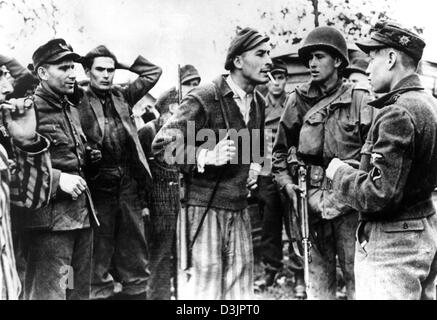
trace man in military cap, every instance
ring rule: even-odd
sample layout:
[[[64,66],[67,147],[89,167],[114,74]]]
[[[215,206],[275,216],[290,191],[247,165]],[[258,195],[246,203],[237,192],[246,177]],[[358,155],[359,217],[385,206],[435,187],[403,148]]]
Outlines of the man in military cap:
[[[186,96],[186,95],[192,88],[196,87],[200,84],[201,78],[198,71],[193,65],[188,64],[183,66],[182,65],[180,72],[182,92],[182,97]]]
[[[288,197],[297,210],[296,185],[296,166],[299,162],[307,168],[308,203],[310,222],[310,239],[313,245],[311,252],[312,261],[309,266],[310,276],[310,285],[308,295],[309,299],[336,299],[336,257],[337,254],[347,287],[348,299],[354,299],[354,280],[353,271],[354,247],[353,242],[355,229],[358,221],[356,212],[347,206],[338,206],[325,176],[325,169],[331,158],[338,157],[348,161],[358,162],[360,151],[371,123],[371,111],[364,105],[370,92],[343,82],[341,73],[349,63],[346,42],[341,33],[333,27],[318,27],[309,33],[298,52],[301,60],[309,69],[311,76],[310,82],[297,88],[287,100],[284,113],[281,118],[273,149],[273,164],[272,171],[276,181],[281,189]],[[291,168],[286,160],[296,159]]]
[[[231,132],[243,133],[250,139],[245,145],[261,145],[262,141],[256,129],[264,129],[264,98],[254,89],[256,85],[269,82],[267,74],[271,68],[269,38],[250,28],[245,28],[239,32],[230,44],[224,68],[230,71],[230,75],[221,76],[212,83],[194,88],[184,99],[181,105],[158,133],[152,145],[156,156],[168,161],[173,160],[168,156],[168,150],[182,147],[178,143],[186,140],[188,130],[193,128],[195,132],[212,133],[206,143],[189,141],[184,147],[184,155],[195,160],[183,169],[187,172],[187,208],[179,216],[178,242],[181,250],[177,253],[185,252],[186,256],[178,255],[185,277],[179,280],[178,290],[179,298],[186,299],[250,299],[253,294],[253,259],[250,220],[247,208],[247,188],[255,188],[260,168],[260,160],[236,150],[243,150],[242,138],[232,137]]]
[[[265,122],[265,133],[267,145],[267,152],[261,173],[258,179],[259,189],[257,196],[259,200],[259,207],[262,213],[263,218],[261,244],[261,253],[265,269],[265,275],[263,285],[270,286],[274,283],[275,276],[281,269],[283,265],[282,260],[282,228],[285,209],[281,201],[281,197],[276,185],[274,184],[273,177],[271,172],[273,143],[276,134],[280,119],[285,109],[285,102],[288,95],[285,90],[288,73],[287,66],[282,60],[278,59],[274,61],[271,73],[274,79],[267,83],[268,93],[266,97]],[[304,288],[302,285],[302,274],[299,262],[291,252],[292,257],[293,269],[297,272],[296,277],[299,283],[296,287],[298,296],[303,294]]]
[[[143,199],[146,189],[150,187],[151,179],[150,169],[139,140],[136,127],[132,117],[132,107],[156,84],[163,70],[140,55],[130,66],[119,62],[115,55],[102,44],[87,53],[82,60],[85,71],[90,80],[80,104],[80,119],[89,144],[102,152],[102,159],[88,175],[90,187],[102,225],[95,233],[94,238],[93,269],[91,295],[91,299],[104,299],[112,297],[122,286],[119,297],[126,299],[145,299],[147,281],[149,274],[147,268],[147,247],[143,215],[147,206]],[[138,78],[123,89],[112,85],[116,69],[125,69],[137,74]]]
[[[40,83],[33,97],[37,114],[37,131],[50,140],[50,152],[53,170],[53,179],[49,204],[38,211],[29,213],[26,218],[26,227],[30,229],[28,254],[24,288],[25,292],[24,299],[89,299],[92,244],[92,225],[98,223],[84,174],[86,156],[84,143],[85,139],[80,123],[77,107],[68,98],[74,91],[75,80],[74,63],[79,57],[63,39],[53,39],[40,47],[33,53],[33,63]]]
[[[368,78],[367,68],[369,63],[366,59],[362,58],[355,58],[348,67],[346,67],[343,73],[343,76],[349,81],[354,84],[356,84],[367,85],[369,81]]]
[[[383,22],[376,25],[375,32],[367,42],[357,43],[361,50],[369,54],[371,60],[368,70],[370,74],[371,84],[375,93],[384,94],[370,104],[379,109],[362,153],[360,168],[354,168],[336,157],[331,161],[327,170],[327,174],[339,199],[360,212],[360,224],[357,232],[355,272],[357,299],[436,299],[435,282],[437,271],[437,220],[431,194],[437,183],[437,102],[425,92],[416,72],[418,64],[421,59],[425,43],[417,34],[394,22]]]

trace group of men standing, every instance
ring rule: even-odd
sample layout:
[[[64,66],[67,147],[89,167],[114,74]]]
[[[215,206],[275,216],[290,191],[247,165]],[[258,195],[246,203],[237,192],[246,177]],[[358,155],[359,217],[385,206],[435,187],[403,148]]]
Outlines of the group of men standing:
[[[269,38],[251,28],[242,29],[231,41],[223,67],[230,73],[218,77],[209,84],[199,85],[200,77],[195,67],[188,65],[182,69],[183,80],[180,87],[171,89],[157,100],[158,118],[137,131],[132,108],[159,80],[162,70],[140,55],[131,65],[122,64],[106,46],[98,46],[82,58],[62,39],[51,40],[36,50],[33,56],[34,70],[40,82],[27,109],[17,102],[11,111],[2,104],[3,119],[15,146],[19,173],[22,168],[19,156],[29,152],[36,158],[38,177],[31,190],[20,189],[29,196],[39,191],[40,201],[28,201],[24,219],[28,237],[23,282],[24,299],[170,299],[172,279],[178,299],[253,299],[254,263],[248,195],[256,196],[263,217],[262,256],[266,269],[266,285],[271,285],[282,266],[282,230],[284,215],[292,222],[302,210],[299,200],[304,191],[298,185],[300,166],[305,166],[311,249],[310,282],[306,284],[299,250],[289,250],[296,281],[296,297],[315,299],[335,299],[337,260],[342,271],[348,299],[435,299],[437,268],[437,220],[431,194],[437,184],[437,102],[423,90],[416,70],[426,44],[419,36],[398,24],[384,22],[377,24],[369,42],[356,44],[371,58],[367,71],[374,94],[367,83],[343,80],[349,60],[345,37],[333,27],[317,27],[307,35],[297,54],[310,73],[310,82],[300,86],[289,95],[285,93],[288,71],[284,62],[270,59]],[[112,85],[115,69],[126,69],[139,75],[136,80],[124,87]],[[10,255],[1,258],[11,266],[8,272],[1,268],[0,281],[15,292],[1,295],[14,298],[19,292],[19,278],[14,276],[15,287],[2,279],[16,267]],[[74,70],[74,62],[81,62],[90,81],[86,89],[77,86]],[[15,128],[24,119],[34,124],[23,138]],[[292,242],[299,241],[298,227],[287,230]],[[267,84],[268,93],[265,97],[256,88]],[[2,199],[2,214],[8,216],[7,201]],[[8,228],[2,219],[2,232]],[[184,194],[179,193],[184,180]],[[1,237],[2,244],[11,237]]]

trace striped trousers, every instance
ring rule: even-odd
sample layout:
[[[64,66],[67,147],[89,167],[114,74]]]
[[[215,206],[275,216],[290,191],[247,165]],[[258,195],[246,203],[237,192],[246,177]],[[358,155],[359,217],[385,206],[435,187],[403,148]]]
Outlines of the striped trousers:
[[[187,300],[248,300],[253,298],[253,253],[250,217],[247,209],[235,211],[211,208],[207,214],[191,252],[191,267],[186,270],[178,270],[177,288],[178,299]],[[180,212],[186,215],[186,224],[187,232],[191,243],[206,207],[189,206],[186,212]],[[179,254],[181,250],[181,220],[179,215],[178,220],[177,245]]]

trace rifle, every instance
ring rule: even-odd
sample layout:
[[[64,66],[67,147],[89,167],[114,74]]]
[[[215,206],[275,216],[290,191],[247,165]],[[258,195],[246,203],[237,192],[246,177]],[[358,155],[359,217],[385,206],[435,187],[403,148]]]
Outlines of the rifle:
[[[297,176],[298,187],[300,192],[297,194],[298,200],[296,213],[293,207],[293,204],[290,205],[289,211],[286,216],[286,229],[290,239],[294,251],[299,257],[303,258],[304,266],[304,279],[307,292],[310,284],[309,275],[309,264],[311,261],[310,249],[311,251],[311,243],[309,236],[308,198],[307,189],[307,167],[302,161],[298,161],[295,147],[291,147],[288,152],[287,162],[290,174],[293,178]],[[301,246],[296,242],[301,241]]]
[[[307,292],[310,286],[309,273],[309,264],[311,261],[310,251],[311,249],[311,243],[309,237],[308,207],[307,186],[307,169],[304,164],[300,163],[298,169],[298,185],[300,190],[299,199],[299,204],[298,206],[300,215],[301,223],[301,232],[303,252],[304,266],[304,279]]]
[[[180,206],[178,224],[179,237],[177,237],[178,244],[179,250],[177,250],[177,263],[174,289],[176,298],[178,298],[178,293],[177,289],[179,280],[178,277],[182,274],[178,272],[178,267],[183,271],[187,271],[191,265],[191,256],[189,248],[190,238],[188,215],[187,199],[188,193],[186,181],[186,178],[181,170],[179,173],[178,187],[179,185]],[[182,95],[181,72],[180,66],[178,63],[178,103],[180,106],[182,99]]]

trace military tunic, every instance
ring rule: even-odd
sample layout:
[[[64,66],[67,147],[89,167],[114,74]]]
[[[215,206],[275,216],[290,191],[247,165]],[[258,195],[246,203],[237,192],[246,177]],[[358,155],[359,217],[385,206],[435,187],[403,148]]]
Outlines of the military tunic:
[[[346,165],[341,166],[336,172],[333,179],[333,185],[341,200],[359,211],[362,222],[357,232],[359,241],[356,246],[356,269],[357,299],[435,299],[436,292],[434,283],[437,272],[437,220],[431,195],[437,183],[437,101],[425,92],[416,73],[401,80],[391,92],[370,104],[381,109],[377,116],[363,148],[360,169],[355,169]]]

